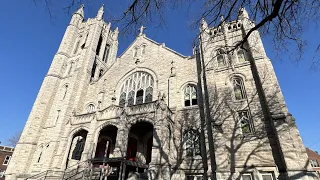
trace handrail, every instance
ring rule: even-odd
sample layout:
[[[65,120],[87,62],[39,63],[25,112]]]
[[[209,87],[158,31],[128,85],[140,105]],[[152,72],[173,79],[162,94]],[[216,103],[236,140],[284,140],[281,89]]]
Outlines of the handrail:
[[[39,173],[26,178],[25,180],[27,180],[38,176],[42,177],[40,176],[45,175],[47,174],[49,170],[44,171]]]

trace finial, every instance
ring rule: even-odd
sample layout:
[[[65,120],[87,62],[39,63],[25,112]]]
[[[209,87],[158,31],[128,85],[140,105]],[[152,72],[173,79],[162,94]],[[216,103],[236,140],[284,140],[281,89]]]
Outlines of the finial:
[[[223,15],[220,15],[220,21],[222,24],[225,20]]]
[[[102,4],[102,5],[98,11],[96,18],[99,20],[103,19],[104,9],[104,4]]]
[[[84,16],[84,9],[83,11],[84,7],[84,3],[83,5],[82,3],[78,9],[74,14],[78,14],[82,16],[83,18]]]
[[[139,35],[137,36],[141,36],[143,33],[144,29],[145,29],[147,28],[142,25],[139,30]]]
[[[239,19],[249,19],[249,17],[248,13],[245,8],[242,7],[239,12]]]
[[[208,28],[208,25],[204,18],[202,18],[200,23],[200,27],[201,29],[205,29]]]
[[[118,38],[119,31],[117,26],[115,30],[114,29],[114,34],[113,38],[116,39]]]

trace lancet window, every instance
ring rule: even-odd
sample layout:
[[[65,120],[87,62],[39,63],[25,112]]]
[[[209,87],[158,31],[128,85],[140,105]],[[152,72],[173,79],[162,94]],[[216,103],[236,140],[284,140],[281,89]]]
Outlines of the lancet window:
[[[199,132],[193,129],[189,129],[184,132],[184,139],[186,154],[186,156],[192,156],[199,155],[201,154],[200,149],[200,137]]]
[[[250,115],[248,110],[242,110],[244,111],[239,111],[238,113],[240,126],[242,134],[249,134],[253,132],[253,128],[251,118],[250,120]]]
[[[237,53],[237,57],[239,62],[241,63],[246,61],[246,58],[243,50],[238,50]]]
[[[149,74],[148,73],[139,71],[134,73],[129,77],[127,79],[122,85],[120,94],[119,103],[120,106],[124,106],[127,100],[127,105],[129,106],[141,104],[151,102],[152,100],[153,92],[153,88],[154,82],[153,77]]]
[[[184,102],[185,106],[190,106],[197,105],[197,90],[195,85],[189,85],[191,84],[187,85],[184,91]]]
[[[245,89],[242,78],[236,76],[232,78],[233,91],[235,100],[241,100],[245,98],[246,96]]]

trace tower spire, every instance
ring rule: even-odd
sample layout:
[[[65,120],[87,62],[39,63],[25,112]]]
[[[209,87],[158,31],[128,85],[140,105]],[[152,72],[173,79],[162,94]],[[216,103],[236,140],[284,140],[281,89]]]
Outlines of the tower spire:
[[[99,20],[103,19],[104,11],[104,4],[102,4],[102,5],[98,11],[96,18]]]
[[[202,18],[200,24],[200,29],[202,29],[203,30],[208,28],[208,25],[204,18]]]
[[[78,14],[82,16],[83,18],[84,16],[84,4],[81,4],[79,8],[74,14]]]
[[[240,10],[239,15],[239,19],[249,19],[249,17],[248,13],[244,7],[243,6]]]

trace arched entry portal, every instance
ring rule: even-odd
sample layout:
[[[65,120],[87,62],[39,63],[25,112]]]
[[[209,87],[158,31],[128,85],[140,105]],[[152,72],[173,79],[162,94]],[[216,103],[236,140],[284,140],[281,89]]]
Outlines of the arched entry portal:
[[[101,130],[99,136],[95,153],[95,158],[102,158],[104,157],[106,148],[107,142],[109,142],[108,145],[107,157],[109,157],[111,153],[112,154],[115,147],[117,132],[118,128],[112,125],[108,125]]]
[[[83,150],[84,152],[84,147],[85,145],[88,132],[88,131],[82,129],[73,135],[73,137],[71,143],[71,147],[70,147],[67,161],[66,166],[68,167],[72,166],[81,160],[82,154]]]
[[[146,163],[146,164],[150,163],[151,159],[152,146],[153,134],[153,126],[151,123],[145,122],[139,122],[131,126],[129,133],[127,151],[127,160],[129,160],[141,163]]]

